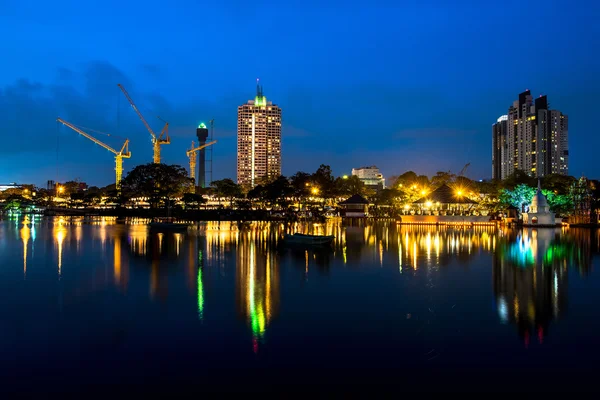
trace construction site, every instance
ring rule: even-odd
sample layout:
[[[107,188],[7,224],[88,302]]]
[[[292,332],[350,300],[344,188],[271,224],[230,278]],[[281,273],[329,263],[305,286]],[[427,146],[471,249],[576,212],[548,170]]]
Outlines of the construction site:
[[[196,130],[196,140],[191,140],[191,146],[184,150],[188,160],[188,177],[193,179],[196,188],[206,188],[212,181],[212,147],[217,141],[213,139],[214,127],[214,120],[210,120],[210,129],[202,122]],[[113,155],[115,176],[114,184],[116,189],[120,189],[124,168],[124,159],[130,159],[132,154],[130,150],[130,144],[137,151],[150,152],[150,146],[145,147],[140,141],[132,144],[129,138],[124,138],[118,146],[114,147],[96,137],[102,135],[115,137],[115,135],[83,127],[73,122],[67,121],[59,117],[57,122],[67,127],[97,145],[107,150]],[[171,138],[169,134],[169,123],[158,116],[155,117],[165,124],[158,135],[152,128],[130,95],[122,84],[116,84],[141,122],[150,135],[151,140],[152,162],[158,164],[163,162],[161,151],[162,146],[171,144]],[[93,131],[96,135],[89,133]]]

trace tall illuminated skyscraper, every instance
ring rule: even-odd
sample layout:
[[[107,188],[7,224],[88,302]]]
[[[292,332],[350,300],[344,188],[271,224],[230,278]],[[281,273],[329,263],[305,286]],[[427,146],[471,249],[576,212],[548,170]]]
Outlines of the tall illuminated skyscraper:
[[[263,94],[262,87],[257,83],[257,92],[254,100],[250,100],[245,104],[238,107],[237,154],[237,180],[240,185],[251,188],[263,182],[267,182],[275,179],[281,175],[281,109],[266,98]]]
[[[530,91],[526,89],[518,98],[508,110],[508,114],[499,118],[492,128],[493,142],[492,162],[493,166],[493,178],[498,179],[505,179],[517,170],[521,170],[533,177],[543,177],[550,174],[557,174],[568,175],[569,158],[568,141],[568,117],[559,111],[551,109],[546,95],[534,99]]]

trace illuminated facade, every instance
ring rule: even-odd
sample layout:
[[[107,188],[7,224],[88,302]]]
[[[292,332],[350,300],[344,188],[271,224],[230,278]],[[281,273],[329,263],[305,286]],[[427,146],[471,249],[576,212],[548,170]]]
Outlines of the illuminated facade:
[[[375,166],[368,166],[370,167],[352,168],[352,175],[357,177],[363,182],[366,187],[377,189],[385,189],[385,179],[378,168]]]
[[[495,179],[504,179],[517,170],[521,170],[533,177],[543,177],[550,174],[557,174],[568,175],[569,156],[568,143],[568,117],[557,110],[550,110],[547,96],[541,96],[534,100],[530,90],[525,90],[509,108],[506,116],[500,117],[492,129],[492,174]]]
[[[267,100],[262,91],[262,87],[257,84],[257,93],[254,100],[250,100],[245,104],[238,107],[237,148],[237,183],[250,189],[261,182],[274,180],[281,175],[281,110],[278,106]]]

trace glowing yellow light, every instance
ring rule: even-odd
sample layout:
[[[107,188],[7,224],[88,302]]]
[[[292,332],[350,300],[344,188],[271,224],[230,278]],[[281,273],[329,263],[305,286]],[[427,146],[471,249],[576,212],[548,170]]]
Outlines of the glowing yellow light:
[[[348,179],[348,175],[343,175],[343,179]]]
[[[421,195],[425,195],[426,193],[426,191],[425,190],[421,190]]]
[[[431,207],[432,206],[432,202],[431,201],[427,201],[426,203],[426,207]]]
[[[58,188],[58,192],[61,193],[65,192],[64,191],[64,187],[60,186]]]
[[[462,191],[460,190],[458,190],[457,193],[458,196],[462,196]]]
[[[315,195],[319,193],[319,192],[318,188],[312,188],[311,192],[313,193],[311,194],[315,194]]]
[[[407,210],[411,207],[407,204],[405,204],[404,207],[405,210]]]

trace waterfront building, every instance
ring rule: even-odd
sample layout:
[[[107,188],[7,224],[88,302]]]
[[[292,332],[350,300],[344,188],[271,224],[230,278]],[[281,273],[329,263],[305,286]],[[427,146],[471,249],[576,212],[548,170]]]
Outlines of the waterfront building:
[[[365,198],[358,194],[356,194],[338,204],[344,208],[344,212],[343,216],[347,218],[363,218],[368,216],[368,206],[369,202]]]
[[[257,92],[254,100],[250,100],[245,104],[238,107],[237,144],[237,183],[247,188],[253,188],[258,184],[272,181],[281,175],[281,108],[269,101],[263,93],[262,87],[257,84]]]
[[[569,156],[568,143],[568,116],[559,111],[550,109],[547,96],[541,96],[534,100],[530,91],[526,89],[509,108],[507,114],[500,117],[492,128],[492,174],[494,179],[504,179],[517,170],[522,170],[530,176],[540,178],[550,174],[557,174],[568,175]]]
[[[358,177],[364,184],[367,188],[376,189],[385,189],[385,179],[378,168],[375,166],[368,166],[370,167],[352,168],[352,175]]]

